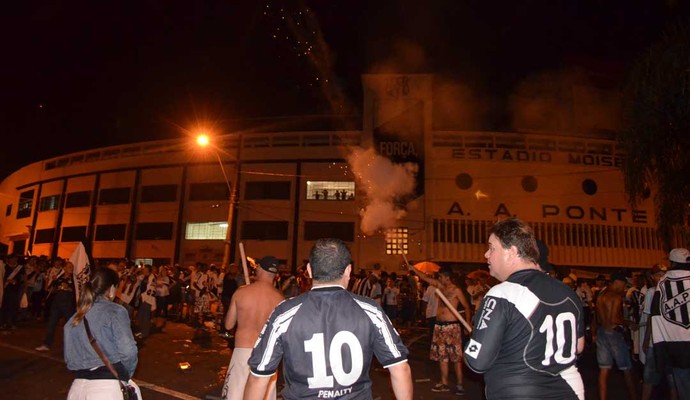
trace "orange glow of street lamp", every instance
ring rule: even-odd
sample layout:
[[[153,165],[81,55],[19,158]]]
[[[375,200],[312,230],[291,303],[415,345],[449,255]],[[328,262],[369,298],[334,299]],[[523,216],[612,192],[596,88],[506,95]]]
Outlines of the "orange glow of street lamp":
[[[199,146],[204,147],[208,146],[210,143],[210,139],[208,135],[204,134],[201,134],[197,136],[196,141]]]

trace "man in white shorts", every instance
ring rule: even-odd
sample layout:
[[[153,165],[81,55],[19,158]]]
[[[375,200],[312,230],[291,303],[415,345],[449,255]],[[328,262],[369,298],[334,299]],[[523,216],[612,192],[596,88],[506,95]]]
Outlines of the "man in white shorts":
[[[258,261],[256,279],[252,284],[239,287],[232,297],[225,320],[225,328],[229,331],[237,326],[235,333],[235,344],[222,392],[223,400],[238,400],[243,398],[244,390],[250,371],[248,363],[252,350],[267,319],[276,306],[284,300],[284,295],[273,286],[273,280],[279,268],[279,262],[274,256],[267,256]],[[274,376],[269,385],[263,398],[267,400],[276,400],[276,376]]]

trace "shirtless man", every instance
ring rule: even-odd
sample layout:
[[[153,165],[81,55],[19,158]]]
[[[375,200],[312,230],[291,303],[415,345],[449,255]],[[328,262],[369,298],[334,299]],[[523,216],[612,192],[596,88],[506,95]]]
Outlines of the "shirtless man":
[[[439,361],[441,376],[441,381],[431,389],[435,392],[446,392],[450,391],[448,376],[449,372],[449,362],[453,363],[457,381],[455,392],[458,396],[464,394],[462,363],[462,352],[461,327],[460,322],[443,301],[439,301],[434,328],[430,354],[430,360]],[[420,270],[412,266],[414,270],[421,279],[440,290],[456,310],[460,303],[464,310],[466,321],[470,321],[470,306],[467,299],[462,290],[451,281],[451,270],[440,270],[438,279],[434,279]]]
[[[257,261],[260,268],[256,269],[256,280],[249,285],[245,285],[237,289],[231,299],[224,323],[226,330],[230,331],[237,325],[235,333],[235,344],[222,391],[224,400],[237,400],[243,398],[244,390],[250,371],[248,364],[248,360],[261,331],[269,316],[276,306],[285,299],[282,293],[273,286],[273,280],[279,268],[279,262],[274,256],[268,256]],[[270,383],[264,399],[276,399],[276,373]]]
[[[596,302],[597,328],[594,334],[597,348],[597,360],[600,368],[599,379],[599,391],[600,399],[607,400],[607,382],[609,373],[614,363],[624,374],[629,399],[636,399],[637,396],[632,374],[632,359],[624,335],[625,330],[624,326],[634,325],[632,321],[623,320],[623,301],[625,292],[626,280],[622,274],[614,273],[611,277],[611,282],[605,291],[601,292]]]

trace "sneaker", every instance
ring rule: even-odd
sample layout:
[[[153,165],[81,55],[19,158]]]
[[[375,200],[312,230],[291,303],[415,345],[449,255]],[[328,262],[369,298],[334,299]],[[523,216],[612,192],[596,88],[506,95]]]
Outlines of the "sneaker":
[[[447,385],[442,383],[438,383],[433,387],[432,387],[431,391],[436,392],[448,392],[450,391],[450,387]]]
[[[50,349],[49,347],[45,345],[43,345],[36,347],[35,350],[38,351],[49,351]]]
[[[456,388],[455,393],[457,395],[463,395],[465,394],[465,390],[463,386],[464,385],[459,384],[455,386],[457,387]]]

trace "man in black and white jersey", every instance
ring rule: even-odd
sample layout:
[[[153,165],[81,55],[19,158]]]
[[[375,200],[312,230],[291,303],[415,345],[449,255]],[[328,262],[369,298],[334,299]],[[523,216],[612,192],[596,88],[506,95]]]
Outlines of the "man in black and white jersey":
[[[474,318],[474,329],[470,340],[465,348],[465,362],[474,372],[485,373],[486,399],[584,399],[584,388],[582,379],[575,365],[577,354],[583,350],[585,342],[582,306],[573,290],[541,271],[537,263],[539,253],[532,229],[520,220],[512,218],[497,222],[490,231],[489,248],[485,254],[489,265],[491,275],[502,282],[489,290],[483,300],[479,311]]]
[[[670,269],[659,282],[653,297],[651,307],[651,333],[653,344],[653,350],[657,367],[673,376],[673,382],[679,399],[685,400],[690,399],[690,251],[685,248],[675,248],[669,253]]]
[[[251,373],[245,389],[244,399],[260,399],[271,376],[275,374],[282,359],[283,363],[283,374],[286,385],[281,394],[286,400],[308,398],[372,399],[371,381],[368,375],[373,354],[390,373],[392,388],[396,398],[411,400],[413,392],[410,367],[407,362],[408,351],[379,304],[372,299],[356,295],[345,289],[351,273],[351,255],[343,241],[336,239],[319,239],[312,248],[307,269],[313,280],[313,287],[309,292],[287,300],[278,305],[267,321],[252,352],[249,362]]]

